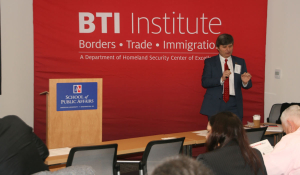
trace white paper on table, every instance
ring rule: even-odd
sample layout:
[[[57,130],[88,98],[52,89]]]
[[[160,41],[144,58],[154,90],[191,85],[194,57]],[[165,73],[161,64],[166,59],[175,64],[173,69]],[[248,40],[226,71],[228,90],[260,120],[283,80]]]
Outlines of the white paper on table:
[[[207,136],[208,132],[207,134],[207,130],[203,130],[199,131],[192,132],[195,133],[200,136]]]
[[[273,127],[275,126],[268,126],[267,130],[265,131],[274,132],[283,132],[283,129],[281,125],[276,125],[278,126]]]
[[[163,140],[176,139],[176,137],[167,137],[165,138],[160,138]]]
[[[273,151],[273,148],[270,143],[267,139],[260,141],[249,145],[253,148],[259,149],[258,150],[262,153],[260,154],[264,155],[268,154]]]
[[[66,147],[64,148],[50,149],[49,150],[49,157],[56,156],[64,155],[68,155],[71,149],[72,148]]]

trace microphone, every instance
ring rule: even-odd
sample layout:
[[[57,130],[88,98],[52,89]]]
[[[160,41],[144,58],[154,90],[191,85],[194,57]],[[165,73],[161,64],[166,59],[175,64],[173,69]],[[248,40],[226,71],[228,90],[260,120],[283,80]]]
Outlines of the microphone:
[[[229,76],[224,77],[227,79],[228,77]],[[231,70],[229,69],[228,69],[229,71]]]

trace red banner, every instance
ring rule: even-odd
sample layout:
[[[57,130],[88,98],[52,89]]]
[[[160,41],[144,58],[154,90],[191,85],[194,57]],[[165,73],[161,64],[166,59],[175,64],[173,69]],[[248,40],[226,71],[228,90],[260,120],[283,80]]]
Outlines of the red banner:
[[[248,71],[252,74],[253,88],[243,91],[244,99],[244,122],[252,121],[251,116],[255,114],[263,115],[264,105],[264,84],[267,0],[242,1],[238,0],[226,1],[217,0],[209,1],[189,0],[191,1],[157,0],[148,1],[132,0],[120,1],[114,0],[104,1],[95,0],[77,1],[63,0],[57,1],[33,0],[34,16],[34,108],[34,124],[35,132],[45,141],[46,98],[38,93],[48,90],[48,80],[54,78],[103,78],[103,140],[109,140],[157,134],[205,129],[207,122],[207,118],[199,113],[205,91],[201,84],[201,78],[204,65],[204,59],[218,54],[215,45],[216,37],[222,33],[232,34],[235,40],[233,55],[246,59]]]

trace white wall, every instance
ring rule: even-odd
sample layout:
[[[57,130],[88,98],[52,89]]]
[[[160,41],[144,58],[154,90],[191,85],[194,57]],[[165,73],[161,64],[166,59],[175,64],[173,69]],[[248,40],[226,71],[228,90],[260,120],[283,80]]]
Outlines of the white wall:
[[[2,92],[3,93],[0,97],[0,117],[10,114],[14,114],[20,116],[28,125],[33,126],[33,34],[33,17],[32,0],[1,0],[1,28],[2,35],[1,39],[2,49],[2,83],[3,87]],[[268,116],[272,104],[286,102],[300,102],[300,82],[298,77],[300,74],[300,49],[298,41],[300,41],[300,10],[298,10],[300,4],[300,0],[290,0],[286,1],[280,0],[268,0],[267,34],[265,82],[265,116]],[[275,69],[281,69],[282,75],[282,79],[275,79],[274,76]]]
[[[293,102],[300,102],[300,63],[300,43],[299,45],[300,37],[300,13],[299,9],[300,5],[300,0],[290,0],[286,1],[280,0],[268,0],[268,7],[267,30],[266,53],[265,85],[265,105],[264,109],[266,118],[269,114],[272,104],[276,103]],[[280,69],[282,74],[281,79],[275,79],[275,69]]]
[[[33,126],[33,61],[33,15],[32,0],[1,0],[1,34],[2,56],[2,95],[0,95],[0,117],[11,114],[17,115],[23,119],[28,125]]]

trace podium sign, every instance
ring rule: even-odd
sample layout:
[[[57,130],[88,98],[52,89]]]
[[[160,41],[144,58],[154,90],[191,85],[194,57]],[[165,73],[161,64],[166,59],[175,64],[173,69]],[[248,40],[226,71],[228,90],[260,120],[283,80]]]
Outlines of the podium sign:
[[[97,82],[88,82],[80,83],[76,82],[78,83],[57,83],[57,111],[83,110],[96,109],[97,109]]]

